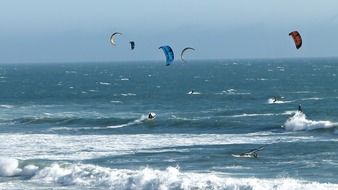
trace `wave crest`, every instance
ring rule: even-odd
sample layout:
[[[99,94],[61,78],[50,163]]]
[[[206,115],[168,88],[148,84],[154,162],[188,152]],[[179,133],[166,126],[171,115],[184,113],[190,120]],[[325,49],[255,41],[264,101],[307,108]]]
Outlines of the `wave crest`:
[[[39,171],[32,179],[40,182],[54,183],[65,186],[76,185],[96,188],[117,189],[187,189],[272,189],[278,189],[282,190],[291,189],[312,189],[316,190],[323,189],[334,189],[338,188],[338,184],[321,183],[297,180],[290,178],[263,179],[253,178],[236,178],[211,172],[212,173],[203,173],[181,172],[178,167],[169,167],[164,170],[153,169],[148,167],[140,170],[118,169],[104,168],[99,166],[78,164],[63,166],[57,164],[53,164],[49,167],[47,167]]]
[[[0,176],[3,177],[23,176],[32,176],[38,171],[38,167],[34,165],[27,165],[22,168],[19,167],[19,162],[17,159],[11,158],[1,157],[0,160]]]

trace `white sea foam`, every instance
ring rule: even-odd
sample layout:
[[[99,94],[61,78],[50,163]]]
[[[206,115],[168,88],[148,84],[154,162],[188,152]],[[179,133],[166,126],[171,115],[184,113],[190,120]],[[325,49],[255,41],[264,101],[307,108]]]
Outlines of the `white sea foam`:
[[[234,115],[226,116],[221,116],[224,117],[228,117],[232,118],[241,117],[253,117],[268,116],[274,116],[287,115],[291,115],[297,112],[298,111],[284,111],[286,112],[278,113],[246,113]]]
[[[41,169],[34,165],[27,165],[20,169],[18,160],[13,158],[0,158],[0,177],[26,176],[20,180],[15,180],[15,184],[9,178],[4,182],[0,183],[0,189],[41,189],[58,186],[63,186],[63,189],[73,188],[80,189],[94,188],[115,189],[164,189],[162,190],[174,189],[268,189],[288,190],[289,189],[302,190],[304,189],[315,190],[338,189],[338,184],[324,183],[280,177],[270,179],[248,178],[238,178],[229,176],[225,173],[215,172],[200,173],[196,172],[181,171],[178,167],[172,167],[170,166],[163,170],[155,169],[147,167],[133,170],[129,169],[117,169],[104,167],[88,164],[54,163]],[[239,166],[231,166],[225,169],[250,169]]]
[[[293,131],[312,130],[322,128],[329,128],[333,127],[338,124],[328,121],[316,121],[307,119],[305,114],[301,112],[298,111],[284,123],[284,128],[287,130]]]
[[[128,78],[122,78],[119,80],[124,81],[128,81],[130,79]]]
[[[239,178],[231,177],[225,174],[211,172],[207,173],[185,172],[176,167],[168,167],[164,170],[160,170],[146,167],[146,168],[136,170],[124,169],[112,169],[93,165],[83,164],[60,165],[55,163],[50,166],[44,168],[37,172],[29,181],[38,183],[39,184],[53,184],[65,186],[92,188],[119,189],[157,189],[161,190],[180,189],[213,189],[217,190],[230,189],[236,190],[247,189],[270,189],[287,190],[291,189],[296,190],[301,190],[305,189],[310,190],[316,190],[337,189],[338,185],[336,184],[314,182],[289,178],[260,179],[256,178]]]
[[[289,111],[285,111],[280,115],[290,115],[288,116],[293,115],[298,112],[295,110],[287,110]]]
[[[31,164],[29,165],[24,166],[21,173],[19,174],[22,176],[28,176],[26,177],[34,176],[39,169],[39,167]]]
[[[111,85],[111,83],[107,82],[99,82],[100,85]]]
[[[114,103],[123,103],[121,101],[117,100],[112,100],[109,102]]]
[[[83,160],[116,155],[124,155],[144,151],[165,149],[185,146],[216,145],[239,144],[269,144],[277,142],[297,142],[338,141],[337,139],[308,136],[290,136],[287,134],[260,132],[261,133],[238,134],[140,134],[96,135],[67,135],[45,134],[0,134],[0,156],[11,156],[21,160],[36,159],[63,160]],[[16,147],[14,152],[12,147]]]
[[[77,71],[65,71],[66,74],[77,74]]]
[[[212,167],[212,169],[217,170],[225,170],[223,169],[230,170],[228,169],[233,170],[247,170],[252,168],[250,167],[249,167],[238,165],[234,165],[230,166],[226,166],[218,167],[220,166]]]
[[[120,95],[125,96],[136,96],[136,94],[132,93],[123,93]]]
[[[70,127],[53,127],[47,130],[47,131],[51,132],[60,131],[60,130],[65,131],[70,131],[89,130],[100,130],[110,128],[120,128],[128,126],[130,126],[141,123],[146,120],[147,120],[147,115],[141,115],[140,118],[139,118],[127,123],[116,125],[97,127],[74,127],[76,128]],[[133,113],[115,113],[117,117],[125,119],[129,119],[130,116],[133,116]],[[103,118],[103,116],[97,115],[94,117],[99,117]],[[84,114],[81,115],[84,116]]]
[[[248,95],[252,93],[247,92],[238,92],[237,90],[233,89],[229,89],[227,90],[223,90],[222,92],[218,93],[215,94],[220,95]]]
[[[15,176],[19,174],[22,170],[19,168],[18,169],[19,164],[18,160],[12,158],[0,157],[0,176],[5,177]]]
[[[195,121],[209,119],[212,117],[196,117],[190,118],[177,116],[175,115],[171,115],[171,118],[168,119],[180,120],[187,121]]]

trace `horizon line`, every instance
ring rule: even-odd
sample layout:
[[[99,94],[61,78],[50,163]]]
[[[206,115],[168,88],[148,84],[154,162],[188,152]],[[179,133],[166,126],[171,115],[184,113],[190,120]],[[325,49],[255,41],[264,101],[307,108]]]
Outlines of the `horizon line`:
[[[101,60],[97,61],[93,60],[85,61],[46,61],[26,62],[0,62],[0,65],[17,64],[75,64],[79,63],[90,64],[96,63],[100,64],[105,63],[113,63],[111,64],[118,63],[129,63],[150,62],[165,62],[165,60],[161,59],[150,59],[148,60],[110,60],[112,61],[105,60]],[[192,62],[211,61],[224,61],[245,60],[284,60],[282,59],[289,60],[310,59],[338,59],[338,56],[317,56],[315,57],[275,57],[277,58],[266,57],[238,58],[211,58],[195,59],[191,59],[187,62]],[[176,60],[173,62],[181,62],[181,60]]]

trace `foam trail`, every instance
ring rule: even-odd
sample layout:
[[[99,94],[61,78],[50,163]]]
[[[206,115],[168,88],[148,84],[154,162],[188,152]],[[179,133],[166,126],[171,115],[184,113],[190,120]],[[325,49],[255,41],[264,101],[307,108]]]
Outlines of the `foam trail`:
[[[276,102],[273,98],[269,98],[267,102],[269,104],[281,104],[290,103],[294,101],[288,101],[276,100]]]
[[[100,85],[107,85],[105,86],[110,85],[112,84],[108,82],[99,82]]]
[[[136,96],[136,94],[134,93],[123,93],[120,95],[125,96]]]
[[[200,92],[190,91],[185,94],[192,95],[200,95],[201,93]]]
[[[301,100],[305,101],[308,100],[322,100],[323,98],[316,97],[313,97],[309,98],[302,98]]]
[[[227,90],[223,90],[222,92],[218,93],[215,94],[218,95],[248,95],[252,93],[247,92],[238,92],[237,90],[233,89],[229,89]]]
[[[251,117],[266,116],[272,116],[277,115],[279,114],[269,113],[255,114],[250,114],[244,113],[242,114],[229,116],[227,116],[232,118],[245,117]]]
[[[147,116],[146,115],[142,115],[140,118],[128,123],[119,125],[108,126],[105,128],[120,128],[133,125],[138,124],[147,119]]]
[[[337,124],[330,121],[317,121],[309,120],[307,119],[305,114],[301,112],[297,111],[295,114],[284,123],[284,127],[286,130],[293,131],[312,130],[322,128],[330,128],[335,126]]]
[[[210,117],[200,117],[192,118],[180,117],[173,115],[172,115],[170,119],[178,120],[189,121],[196,121],[206,119],[210,119]]]

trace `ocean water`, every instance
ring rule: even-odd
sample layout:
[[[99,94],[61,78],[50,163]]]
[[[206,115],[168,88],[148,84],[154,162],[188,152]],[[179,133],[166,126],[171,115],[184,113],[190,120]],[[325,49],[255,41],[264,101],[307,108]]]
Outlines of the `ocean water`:
[[[0,189],[224,189],[228,190],[287,189],[338,189],[338,78],[338,59],[278,59],[264,60],[233,60],[191,61],[185,64],[177,63],[167,67],[161,62],[85,63],[25,64],[0,64]],[[232,156],[264,145],[264,149],[258,152],[258,158],[245,158]],[[147,120],[147,112],[155,112],[158,116],[153,120]],[[301,103],[304,114],[296,111]],[[275,103],[273,97],[278,97]]]

